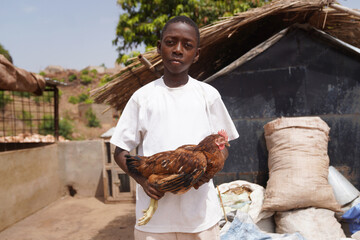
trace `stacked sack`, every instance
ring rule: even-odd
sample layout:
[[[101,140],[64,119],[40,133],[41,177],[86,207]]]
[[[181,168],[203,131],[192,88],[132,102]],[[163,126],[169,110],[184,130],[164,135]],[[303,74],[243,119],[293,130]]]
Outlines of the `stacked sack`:
[[[268,163],[269,169],[269,178],[266,189],[263,207],[263,211],[272,211],[276,212],[275,216],[276,228],[276,233],[291,233],[298,232],[307,239],[317,240],[318,239],[336,240],[346,237],[339,222],[335,219],[335,212],[341,211],[341,207],[335,199],[332,187],[328,184],[329,162],[329,158],[327,154],[330,128],[320,117],[295,117],[293,118],[279,118],[264,125],[266,143],[269,155]]]

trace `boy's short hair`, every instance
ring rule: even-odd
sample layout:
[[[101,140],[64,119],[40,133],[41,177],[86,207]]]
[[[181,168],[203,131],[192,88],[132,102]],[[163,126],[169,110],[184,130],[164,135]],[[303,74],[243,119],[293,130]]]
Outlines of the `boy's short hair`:
[[[199,46],[200,42],[200,34],[199,29],[196,23],[190,18],[182,15],[183,16],[176,16],[168,21],[167,22],[163,28],[161,32],[160,38],[162,41],[163,35],[163,34],[166,30],[169,25],[173,23],[182,22],[188,24],[194,28],[196,33],[197,42],[197,46]]]

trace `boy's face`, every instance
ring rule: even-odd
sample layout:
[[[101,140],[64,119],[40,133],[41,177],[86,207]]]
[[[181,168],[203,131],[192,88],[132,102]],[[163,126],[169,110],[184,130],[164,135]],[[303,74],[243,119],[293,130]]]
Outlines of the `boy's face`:
[[[187,72],[191,65],[193,63],[197,61],[199,57],[200,49],[196,46],[198,45],[198,41],[195,29],[190,25],[186,23],[180,22],[176,22],[169,25],[166,30],[163,34],[161,41],[158,41],[157,50],[162,57],[163,62],[164,66],[164,70],[172,74],[179,74]]]

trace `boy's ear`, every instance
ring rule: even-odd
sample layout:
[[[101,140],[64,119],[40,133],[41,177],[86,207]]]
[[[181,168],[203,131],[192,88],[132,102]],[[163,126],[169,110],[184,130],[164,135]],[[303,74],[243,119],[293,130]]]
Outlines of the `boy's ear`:
[[[197,51],[193,61],[193,63],[196,63],[198,61],[200,54],[200,50],[202,49],[198,48],[197,47]]]
[[[157,42],[157,53],[160,54],[161,54],[161,42],[159,39]]]

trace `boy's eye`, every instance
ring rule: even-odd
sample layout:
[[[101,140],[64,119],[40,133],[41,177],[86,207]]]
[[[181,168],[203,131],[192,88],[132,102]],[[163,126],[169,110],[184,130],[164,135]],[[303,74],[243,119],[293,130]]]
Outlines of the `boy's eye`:
[[[185,43],[185,47],[188,48],[192,48],[194,46],[190,43]]]
[[[173,40],[167,40],[164,42],[168,45],[170,45],[174,44],[174,41]]]

